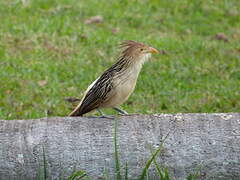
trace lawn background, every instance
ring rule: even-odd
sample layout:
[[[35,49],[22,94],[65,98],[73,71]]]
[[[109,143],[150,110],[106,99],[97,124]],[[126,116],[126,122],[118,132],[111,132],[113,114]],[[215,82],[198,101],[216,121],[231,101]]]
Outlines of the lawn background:
[[[150,62],[145,64],[140,75],[135,92],[122,107],[130,113],[166,113],[189,112],[240,112],[240,0],[200,0],[196,1],[186,0],[128,0],[115,1],[105,0],[87,0],[83,1],[77,0],[13,0],[9,1],[0,0],[0,119],[17,119],[38,118],[48,116],[66,116],[74,108],[72,104],[63,99],[70,97],[81,97],[89,84],[99,76],[103,71],[114,63],[118,54],[118,46],[121,41],[130,39],[143,42],[161,50],[161,54],[153,57]],[[85,24],[85,20],[97,15],[103,16],[103,21],[99,23]],[[110,109],[106,113],[113,113]]]

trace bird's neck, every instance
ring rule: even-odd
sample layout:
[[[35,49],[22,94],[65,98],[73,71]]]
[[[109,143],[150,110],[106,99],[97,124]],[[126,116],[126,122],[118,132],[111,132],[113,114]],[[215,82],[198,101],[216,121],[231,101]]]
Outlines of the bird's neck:
[[[148,55],[148,54],[144,56],[139,59],[132,59],[131,61],[127,62],[126,63],[125,76],[127,76],[137,79],[138,76],[141,70],[144,63],[149,59],[151,55]]]
[[[147,54],[143,56],[138,59],[136,59],[133,61],[132,62],[129,68],[132,69],[134,69],[132,70],[137,72],[135,73],[139,73],[143,65],[151,56],[151,54]]]

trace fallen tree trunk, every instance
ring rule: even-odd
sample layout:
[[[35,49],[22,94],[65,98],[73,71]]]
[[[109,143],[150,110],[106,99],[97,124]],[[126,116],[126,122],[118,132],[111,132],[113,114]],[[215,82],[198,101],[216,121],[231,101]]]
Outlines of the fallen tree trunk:
[[[170,133],[163,146],[163,149],[157,158],[158,163],[165,166],[169,169],[171,176],[177,179],[184,179],[188,174],[193,172],[200,168],[201,179],[239,179],[240,175],[240,113],[222,113],[220,114],[175,114],[137,115],[121,117],[117,117],[117,135],[121,164],[124,165],[128,161],[129,173],[130,179],[137,179],[146,162],[151,157],[151,148],[156,149],[160,144],[163,138]],[[32,120],[0,120],[0,180],[21,180],[36,179],[42,175],[45,169],[47,179],[65,179],[75,170],[84,170],[94,179],[99,179],[107,170],[109,175],[113,180],[114,172],[114,147],[113,140],[114,120],[99,118],[87,118],[54,117]],[[158,179],[153,170],[150,173],[150,179]]]

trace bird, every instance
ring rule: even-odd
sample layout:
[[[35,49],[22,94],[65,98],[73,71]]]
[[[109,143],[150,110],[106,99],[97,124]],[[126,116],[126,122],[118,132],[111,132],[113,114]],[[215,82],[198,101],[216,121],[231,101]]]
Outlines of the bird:
[[[103,72],[103,74],[94,81],[90,85],[85,92],[83,97],[80,102],[77,106],[68,116],[81,116],[96,109],[103,117],[107,117],[102,113],[101,109],[106,108],[112,108],[118,112],[123,115],[127,115],[127,112],[118,107],[127,100],[134,90],[136,85],[137,79],[144,63],[150,58],[152,54],[156,54],[160,52],[158,50],[143,43],[131,40],[124,40],[120,45],[121,50],[116,63],[109,68]]]

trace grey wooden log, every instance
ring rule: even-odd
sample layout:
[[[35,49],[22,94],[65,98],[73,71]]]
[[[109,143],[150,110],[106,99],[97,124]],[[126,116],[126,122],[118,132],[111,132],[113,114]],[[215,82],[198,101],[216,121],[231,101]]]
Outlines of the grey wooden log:
[[[167,134],[170,133],[164,144],[163,150],[157,158],[158,163],[165,166],[169,169],[171,177],[179,180],[184,179],[188,174],[193,172],[200,168],[201,179],[224,179],[228,180],[233,179],[240,180],[240,113],[222,113],[220,114],[173,114],[137,115],[121,117],[117,118],[118,128],[118,140],[120,157],[122,166],[128,162],[130,180],[138,178],[142,169],[151,155],[151,148],[156,149]],[[47,179],[65,179],[75,170],[85,170],[91,177],[91,179],[101,179],[104,172],[108,172],[110,179],[114,179],[114,151],[113,138],[114,120],[99,118],[87,118],[54,117],[31,120],[0,120],[0,180],[21,180],[36,179],[42,175],[43,165],[43,157],[45,158],[47,175]],[[154,172],[154,165],[149,174],[149,179],[158,179]],[[43,156],[43,147],[45,152]]]

